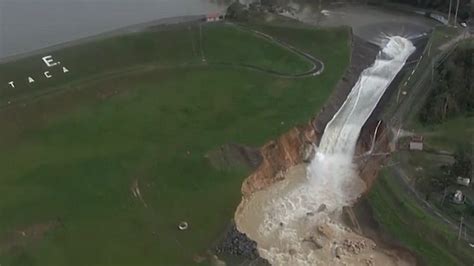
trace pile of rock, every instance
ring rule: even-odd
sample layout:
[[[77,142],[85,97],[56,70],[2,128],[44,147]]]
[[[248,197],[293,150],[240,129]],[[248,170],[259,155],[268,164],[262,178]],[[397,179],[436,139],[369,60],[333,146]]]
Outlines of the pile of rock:
[[[365,240],[364,239],[358,240],[345,239],[342,245],[345,251],[355,255],[359,254],[365,250],[367,249],[371,249],[375,248],[374,243],[369,243]]]
[[[374,258],[372,257],[365,259],[364,262],[366,266],[373,266],[375,265]]]
[[[304,239],[303,238],[303,242],[305,242],[311,244],[314,249],[322,249],[324,247],[325,243],[326,242],[322,239],[314,236],[311,236]]]
[[[249,238],[244,234],[238,231],[235,225],[232,225],[230,229],[220,243],[216,246],[215,250],[216,254],[225,254],[242,257],[246,259],[253,260],[260,258],[257,249],[257,243]]]

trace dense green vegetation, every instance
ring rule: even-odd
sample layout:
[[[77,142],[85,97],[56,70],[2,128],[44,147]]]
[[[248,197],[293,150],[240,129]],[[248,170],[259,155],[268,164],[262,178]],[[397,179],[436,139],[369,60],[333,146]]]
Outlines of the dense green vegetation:
[[[384,3],[397,4],[408,5],[413,7],[439,11],[439,12],[448,13],[451,1],[451,12],[454,18],[456,7],[456,1],[452,0],[354,0],[349,1],[340,1],[340,3],[346,2],[364,4],[386,4]],[[261,5],[270,8],[274,7],[287,5],[292,2],[304,5],[329,5],[333,2],[330,0],[319,0],[317,1],[311,0],[260,0]],[[472,0],[466,0],[464,1],[459,1],[458,18],[462,21],[467,20],[471,16],[474,9]]]
[[[50,80],[38,79],[35,87],[27,88],[26,81],[18,83],[18,89],[1,88],[0,137],[0,194],[0,265],[191,265],[196,254],[203,256],[227,226],[240,199],[240,184],[248,173],[243,169],[223,172],[213,168],[206,157],[209,151],[227,142],[258,146],[284,132],[294,125],[308,120],[325,101],[349,61],[348,29],[321,30],[287,27],[278,29],[278,35],[294,38],[292,44],[316,56],[328,59],[326,71],[320,76],[300,79],[281,78],[257,71],[213,65],[213,61],[238,61],[278,71],[306,69],[306,61],[278,46],[224,24],[202,27],[202,48],[199,27],[195,25],[161,27],[155,30],[102,40],[51,53],[72,71],[66,75],[58,75]],[[22,79],[30,73],[39,73],[43,70],[39,55],[0,66],[0,85],[11,79]],[[190,223],[188,231],[178,231],[177,224],[184,220]],[[208,62],[202,62],[203,54],[208,57]]]
[[[472,153],[471,144],[473,131],[474,91],[473,83],[474,67],[474,48],[471,43],[465,42],[455,49],[451,56],[437,70],[436,80],[430,93],[419,114],[419,123],[416,127],[419,134],[426,135],[426,143],[425,150],[433,152],[446,151],[453,153],[454,163],[442,163],[437,170],[430,172],[422,186],[424,191],[437,190],[442,190],[456,183],[457,176],[470,177],[472,169]],[[425,166],[431,163],[418,160],[419,164]],[[411,163],[417,163],[416,159]]]
[[[472,116],[474,112],[474,46],[468,43],[464,46],[458,47],[444,64],[440,65],[436,70],[436,74],[434,86],[425,104],[420,113],[420,119],[422,123],[429,124],[438,123],[453,117],[461,115]]]
[[[417,1],[409,0],[369,0],[374,3],[383,2],[391,2],[401,4],[405,4],[420,8],[431,9],[439,11],[444,13],[448,13],[450,6],[451,1],[451,11],[453,18],[456,13],[456,5],[457,1],[449,0],[415,0]],[[463,21],[469,18],[471,14],[472,7],[470,5],[473,3],[470,1],[459,1],[458,18]]]
[[[456,151],[454,155],[454,162],[451,168],[451,171],[454,176],[469,177],[471,176],[472,172],[472,150],[470,146],[458,146]]]

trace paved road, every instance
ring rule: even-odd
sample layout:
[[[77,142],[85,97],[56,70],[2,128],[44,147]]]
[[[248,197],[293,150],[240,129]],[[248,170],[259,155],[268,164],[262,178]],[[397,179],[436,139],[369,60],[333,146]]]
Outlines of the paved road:
[[[234,67],[245,68],[251,70],[263,72],[280,77],[291,78],[299,78],[315,76],[319,75],[323,72],[325,67],[322,61],[307,53],[289,44],[271,36],[267,34],[256,30],[232,23],[227,23],[227,24],[235,26],[237,29],[248,32],[252,33],[256,36],[281,47],[285,49],[307,61],[311,63],[312,67],[306,71],[299,73],[292,74],[280,72],[252,65],[227,62],[215,62],[211,64],[215,65],[228,66]]]
[[[399,104],[395,113],[391,117],[389,123],[392,128],[402,128],[405,121],[410,119],[410,115],[416,114],[416,109],[421,105],[429,94],[430,90],[428,89],[422,90],[426,87],[426,83],[431,81],[432,72],[432,68],[428,67],[420,70],[416,65],[415,71],[424,71],[419,75],[418,79],[411,88],[405,88],[408,92],[407,96],[404,97]],[[431,60],[436,67],[445,61],[458,43],[469,38],[474,38],[474,35],[472,35],[466,30],[461,33],[457,36],[439,47],[441,51],[432,57]],[[428,55],[424,54],[421,56],[424,57]],[[401,90],[401,85],[399,90]]]

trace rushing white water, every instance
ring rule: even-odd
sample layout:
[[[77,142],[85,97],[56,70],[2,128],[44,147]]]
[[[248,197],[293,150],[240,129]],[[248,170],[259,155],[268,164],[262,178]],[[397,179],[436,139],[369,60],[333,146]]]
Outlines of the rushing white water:
[[[337,220],[344,206],[352,205],[365,190],[365,183],[358,177],[353,160],[356,143],[362,127],[374,109],[387,88],[402,68],[409,56],[414,52],[415,48],[409,40],[402,37],[390,37],[388,42],[377,56],[374,65],[364,70],[343,105],[327,125],[316,155],[306,170],[306,178],[291,179],[276,185],[265,195],[259,194],[254,197],[253,201],[248,202],[242,213],[252,213],[251,222],[241,223],[237,222],[238,227],[258,243],[260,255],[265,258],[273,265],[327,265],[333,258],[331,244],[318,251],[308,247],[302,240],[315,231],[316,226]],[[343,232],[338,223],[331,223],[334,231]]]
[[[330,185],[335,197],[333,199],[336,209],[350,204],[359,197],[360,192],[355,189],[358,178],[354,171],[353,159],[356,143],[362,127],[373,111],[386,90],[415,49],[410,40],[397,36],[389,38],[385,46],[377,56],[374,65],[364,70],[342,106],[327,125],[321,140],[317,154],[308,168],[308,180],[315,186]]]
[[[364,124],[374,109],[387,88],[401,69],[410,55],[412,54],[415,49],[412,43],[408,40],[402,37],[391,37],[385,47],[378,55],[374,64],[370,67],[364,70],[343,105],[328,124],[326,128],[320,144],[319,151],[324,154],[332,154],[339,153],[352,155],[354,152],[355,145],[361,129]]]

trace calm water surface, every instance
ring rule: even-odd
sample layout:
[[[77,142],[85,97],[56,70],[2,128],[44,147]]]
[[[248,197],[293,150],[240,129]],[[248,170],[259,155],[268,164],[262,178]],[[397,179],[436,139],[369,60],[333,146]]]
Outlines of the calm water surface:
[[[126,26],[169,17],[205,14],[225,9],[225,0],[0,0],[0,58],[32,51],[49,46],[97,34]]]

